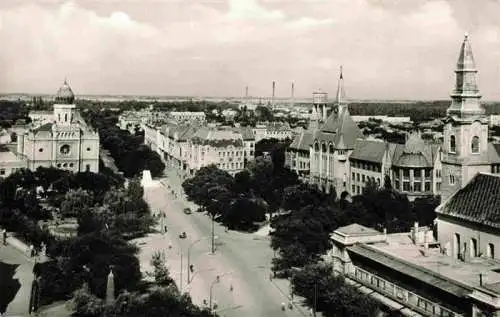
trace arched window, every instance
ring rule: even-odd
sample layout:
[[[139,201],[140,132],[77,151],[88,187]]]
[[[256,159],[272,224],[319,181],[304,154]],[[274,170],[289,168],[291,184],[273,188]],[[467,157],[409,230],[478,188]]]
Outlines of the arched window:
[[[319,146],[317,142],[316,142],[314,146],[314,150],[317,151],[319,151]]]
[[[65,114],[64,117],[66,123],[68,120],[68,114]]]
[[[327,152],[326,144],[324,143],[322,143],[322,152],[325,153]]]
[[[333,154],[334,150],[333,144],[330,143],[329,146],[329,150],[331,154],[332,152]]]
[[[479,153],[479,137],[475,136],[472,138],[471,147],[471,152],[474,153]]]
[[[451,136],[450,137],[450,152],[455,153],[456,151],[456,143],[455,136],[453,135]]]

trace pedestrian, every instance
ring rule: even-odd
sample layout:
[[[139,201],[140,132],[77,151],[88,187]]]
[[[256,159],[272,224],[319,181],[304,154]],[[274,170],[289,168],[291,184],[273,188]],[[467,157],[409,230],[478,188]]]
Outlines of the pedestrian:
[[[2,232],[3,240],[3,244],[6,245],[7,245],[7,233],[6,229],[3,229]]]
[[[34,248],[33,244],[30,244],[29,248],[30,256],[33,257],[34,255]]]

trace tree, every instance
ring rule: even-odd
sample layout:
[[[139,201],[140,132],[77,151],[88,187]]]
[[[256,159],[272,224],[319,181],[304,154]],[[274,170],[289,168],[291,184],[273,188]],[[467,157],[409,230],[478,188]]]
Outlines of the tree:
[[[64,196],[64,199],[61,204],[60,212],[63,217],[75,217],[79,216],[83,212],[84,212],[92,207],[93,203],[93,198],[91,194],[85,190],[81,189],[71,190]]]
[[[318,311],[321,311],[326,317],[335,317],[352,316],[367,317],[376,316],[379,311],[378,304],[372,299],[366,295],[361,293],[354,287],[345,283],[342,277],[335,277],[331,265],[321,263],[307,265],[302,269],[293,271],[291,282],[293,294],[294,293],[305,298],[307,304],[311,307],[316,305]]]
[[[152,257],[151,261],[151,265],[152,265],[154,270],[153,273],[154,278],[157,285],[162,286],[166,286],[170,285],[174,283],[174,280],[170,277],[168,269],[166,265],[165,259],[165,255],[164,254],[159,252],[155,252]]]

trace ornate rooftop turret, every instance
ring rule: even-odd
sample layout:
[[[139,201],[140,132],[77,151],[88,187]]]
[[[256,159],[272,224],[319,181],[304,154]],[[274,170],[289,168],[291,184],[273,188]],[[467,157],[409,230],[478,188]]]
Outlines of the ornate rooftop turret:
[[[486,113],[480,102],[481,95],[480,95],[477,83],[478,72],[476,67],[468,34],[465,34],[465,37],[461,47],[455,71],[456,75],[456,81],[454,90],[451,95],[452,103],[448,109],[446,114],[459,118],[466,118],[482,116]]]
[[[57,92],[55,99],[56,104],[73,104],[75,99],[74,93],[73,92],[66,79],[65,79],[63,84],[59,89]]]

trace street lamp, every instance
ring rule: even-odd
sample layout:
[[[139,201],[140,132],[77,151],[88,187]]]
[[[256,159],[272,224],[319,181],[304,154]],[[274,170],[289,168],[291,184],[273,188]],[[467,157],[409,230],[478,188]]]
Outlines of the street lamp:
[[[318,289],[318,284],[317,277],[315,277],[314,282],[314,293],[313,302],[312,313],[314,317],[316,317],[317,307]],[[295,272],[299,272],[303,270],[302,268],[292,267],[292,270]]]
[[[228,272],[221,275],[217,275],[215,280],[211,283],[209,293],[209,303],[210,311],[215,313],[215,310],[212,305],[213,299],[213,287],[220,282],[220,279],[224,276],[231,274],[232,274],[232,272]]]
[[[215,236],[214,225],[214,221],[215,215],[212,213],[210,213],[211,217],[211,253],[214,254],[215,252]],[[214,203],[219,202],[215,199],[210,200]]]
[[[190,244],[188,248],[187,261],[187,282],[189,285],[190,281],[191,263],[190,258],[190,252],[192,247],[197,243],[203,240],[208,238],[209,237],[205,237],[198,239]]]

